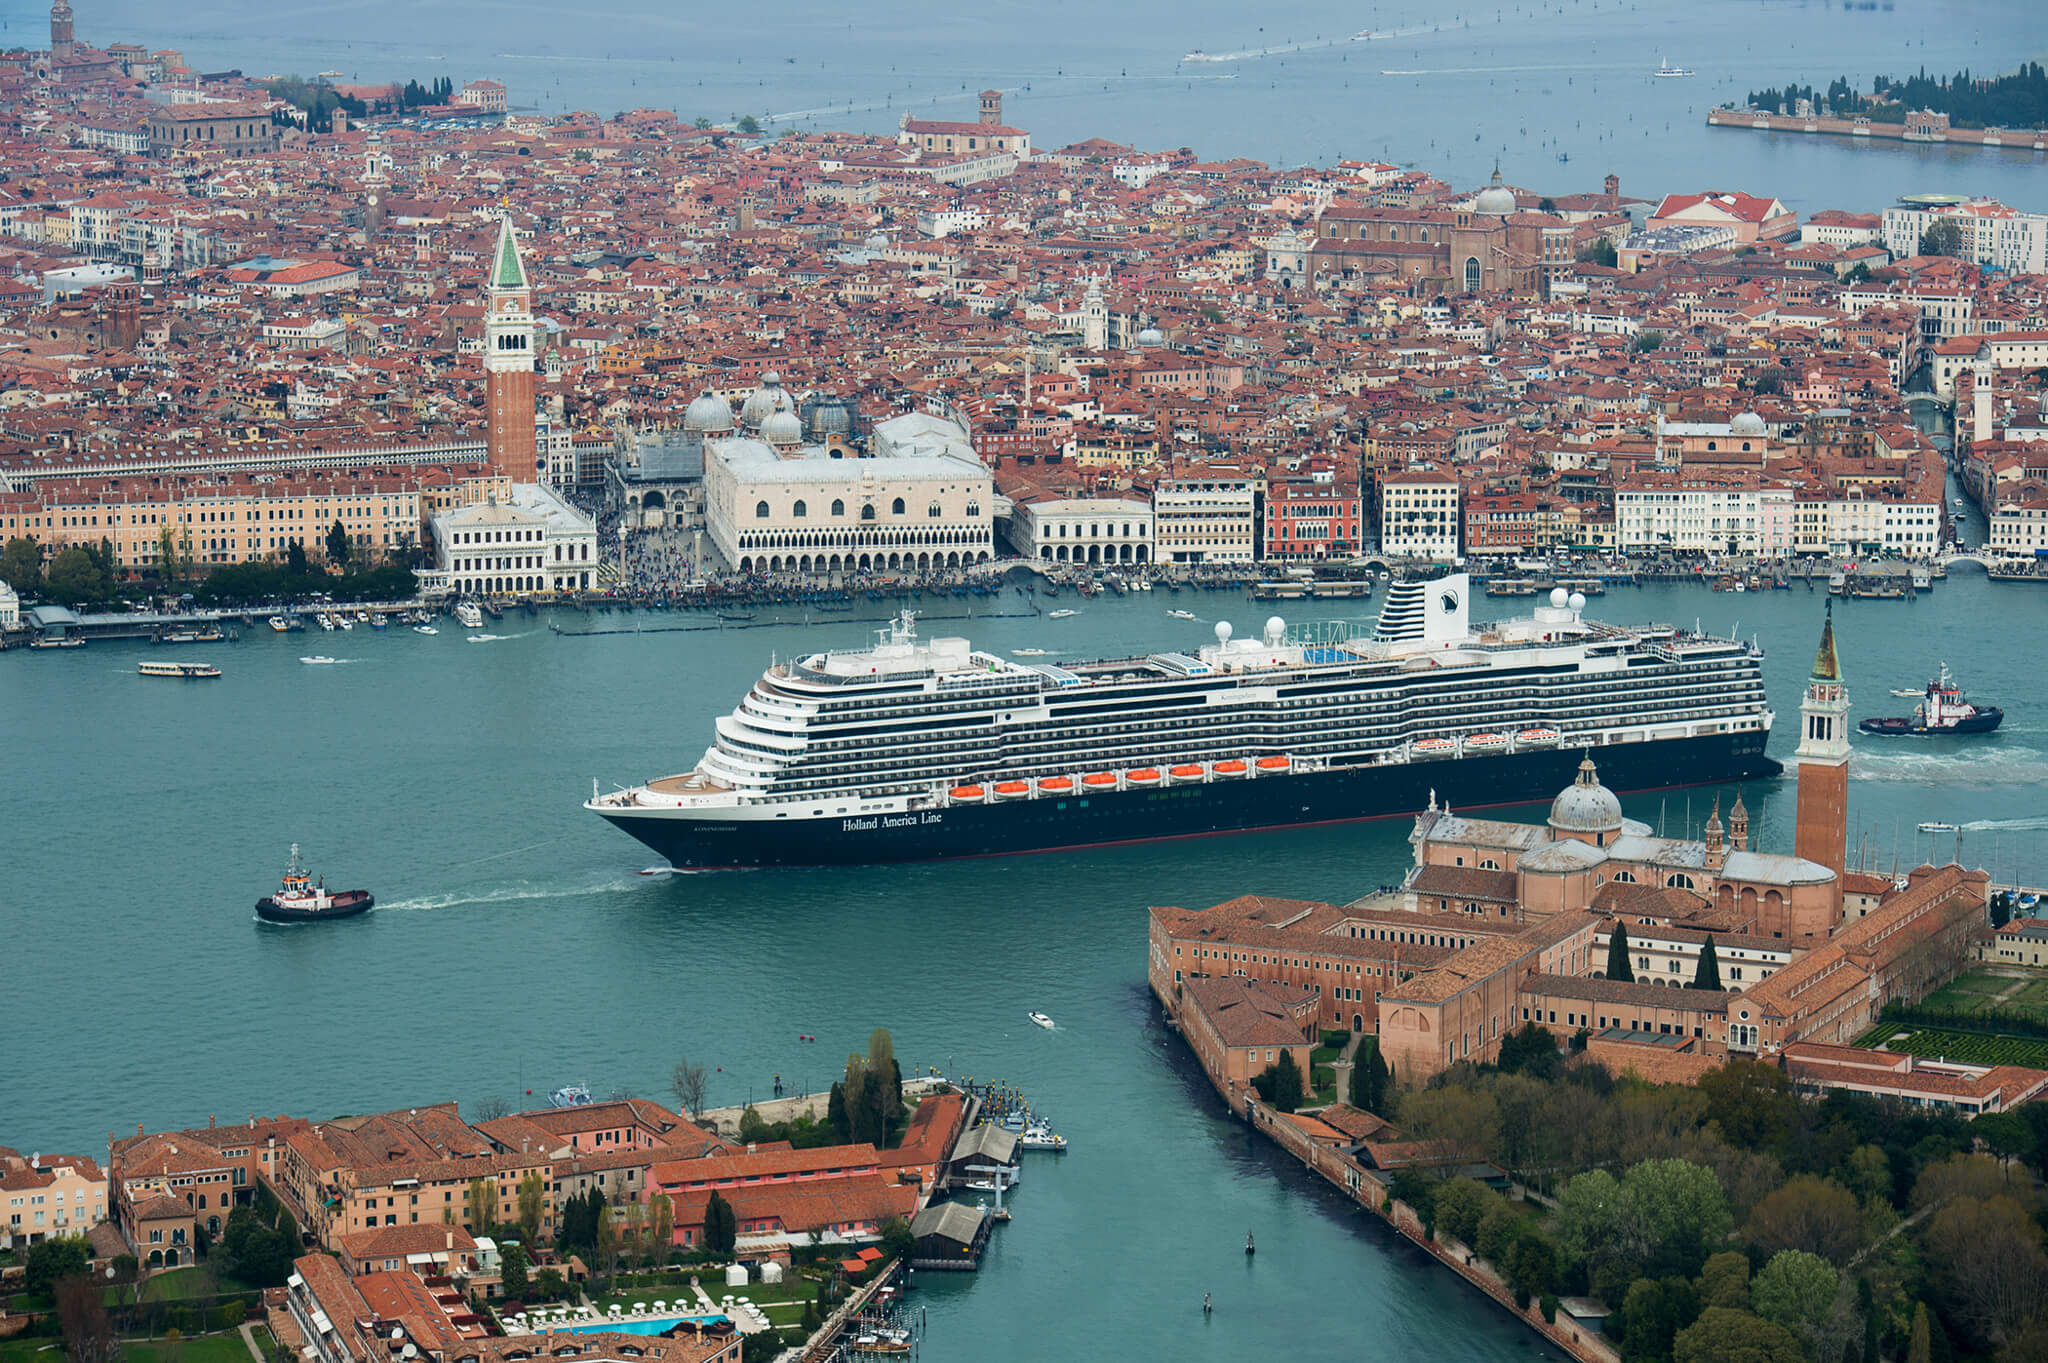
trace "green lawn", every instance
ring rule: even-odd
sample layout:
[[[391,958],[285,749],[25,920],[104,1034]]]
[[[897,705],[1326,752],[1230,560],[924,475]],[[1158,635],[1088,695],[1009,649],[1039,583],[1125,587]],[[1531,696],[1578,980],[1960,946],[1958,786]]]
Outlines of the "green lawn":
[[[239,1281],[216,1273],[209,1265],[201,1264],[161,1272],[147,1279],[141,1286],[138,1301],[173,1301],[253,1290]],[[109,1289],[123,1294],[117,1300],[127,1301],[128,1288]]]
[[[1925,1058],[1942,1058],[1967,1064],[1986,1065],[2013,1065],[2048,1070],[2048,1039],[1988,1035],[1927,1028],[1914,1028],[1906,1037],[1889,1039],[1888,1048]]]
[[[253,1363],[247,1348],[239,1332],[194,1337],[180,1341],[175,1345],[167,1345],[160,1341],[123,1341],[121,1347],[123,1363],[173,1363],[175,1355],[175,1363]]]
[[[800,1315],[803,1303],[811,1299],[816,1285],[811,1281],[791,1274],[783,1283],[771,1285],[755,1281],[743,1287],[728,1287],[723,1284],[723,1272],[717,1268],[699,1272],[700,1283],[715,1303],[728,1293],[749,1298],[755,1303],[771,1311],[771,1317],[781,1324],[781,1317],[773,1315],[777,1304],[790,1303]],[[651,1303],[659,1299],[673,1303],[680,1299],[701,1309],[685,1278],[681,1285],[661,1288],[637,1288],[604,1296],[595,1303],[600,1311],[607,1311],[615,1301],[629,1314],[635,1301]]]
[[[1973,1013],[1994,1009],[2030,1017],[2048,1023],[2048,978],[2030,979],[1975,970],[1962,975],[1926,999],[1924,1007]],[[2003,1001],[1996,1001],[2009,992]]]
[[[0,1363],[63,1363],[65,1358],[60,1341],[49,1337],[20,1337],[0,1341]]]

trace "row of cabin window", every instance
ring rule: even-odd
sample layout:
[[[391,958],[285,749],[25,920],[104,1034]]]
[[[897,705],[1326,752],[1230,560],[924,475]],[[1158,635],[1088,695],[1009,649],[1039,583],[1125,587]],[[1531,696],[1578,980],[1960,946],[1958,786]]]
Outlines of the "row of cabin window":
[[[808,515],[807,502],[798,499],[793,505],[791,515],[797,518],[804,518]],[[757,502],[756,513],[757,518],[765,519],[771,516],[770,504],[765,500]],[[898,516],[906,515],[906,503],[901,497],[892,501],[891,514]],[[876,510],[872,504],[864,504],[859,517],[864,521],[876,520]],[[846,514],[843,500],[835,499],[831,505],[830,515],[841,518]],[[939,518],[944,514],[940,503],[934,502],[928,505],[928,517]],[[978,503],[969,502],[964,510],[967,517],[976,517],[979,513]]]

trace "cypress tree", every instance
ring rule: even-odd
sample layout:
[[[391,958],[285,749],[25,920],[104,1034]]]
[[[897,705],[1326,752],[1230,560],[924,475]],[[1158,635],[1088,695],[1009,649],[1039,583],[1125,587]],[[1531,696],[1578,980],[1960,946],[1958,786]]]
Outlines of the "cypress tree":
[[[1303,1077],[1293,1058],[1292,1049],[1282,1048],[1277,1064],[1272,1102],[1282,1113],[1291,1113],[1299,1107],[1304,1097]]]
[[[1720,991],[1722,987],[1713,937],[1710,933],[1705,940],[1692,987],[1696,989]]]
[[[1629,946],[1624,922],[1617,919],[1611,936],[1605,977],[1612,981],[1635,982],[1629,956]]]

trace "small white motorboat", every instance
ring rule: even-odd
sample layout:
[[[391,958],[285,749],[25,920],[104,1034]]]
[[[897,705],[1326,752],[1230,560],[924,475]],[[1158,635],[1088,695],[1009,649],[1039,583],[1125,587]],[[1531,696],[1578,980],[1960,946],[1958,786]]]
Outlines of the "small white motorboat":
[[[1054,1021],[1046,1014],[1036,1011],[1029,1011],[1026,1016],[1036,1025],[1049,1030],[1055,1027]]]
[[[1054,1132],[1042,1121],[1028,1126],[1018,1137],[1018,1143],[1021,1148],[1063,1152],[1067,1147],[1066,1139]]]
[[[414,632],[429,636],[438,635],[438,629],[430,625],[414,625]]]
[[[1171,617],[1182,620],[1189,621],[1193,621],[1197,619],[1196,615],[1188,610],[1176,609],[1168,612]]]
[[[1918,830],[1922,832],[1941,834],[1958,832],[1958,826],[1952,823],[1940,822],[1923,822],[1918,825]]]
[[[1894,697],[1908,699],[1920,699],[1923,693],[1918,689],[1891,688],[1889,693]]]
[[[1047,618],[1052,619],[1062,619],[1071,617],[1078,614],[1077,610],[1063,608],[1050,611]]]
[[[338,663],[338,659],[334,657],[325,655],[301,655],[300,660],[303,664],[312,665],[330,665]]]
[[[1031,657],[1046,656],[1048,651],[1040,648],[1026,647],[1011,650],[1015,655]]]

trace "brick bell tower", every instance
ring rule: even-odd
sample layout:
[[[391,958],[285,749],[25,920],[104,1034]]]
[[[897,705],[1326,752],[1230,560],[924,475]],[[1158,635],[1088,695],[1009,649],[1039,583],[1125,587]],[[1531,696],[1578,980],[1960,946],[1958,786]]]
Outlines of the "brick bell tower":
[[[51,54],[54,61],[69,60],[74,54],[75,46],[73,10],[67,0],[55,0],[50,10]]]
[[[486,283],[485,364],[487,379],[487,452],[492,467],[514,483],[538,483],[534,397],[533,319],[530,303],[530,287],[508,215],[502,220]]]
[[[1833,923],[1839,923],[1842,910],[1842,878],[1845,870],[1848,762],[1850,754],[1847,721],[1850,707],[1837,658],[1830,602],[1815,660],[1801,704],[1802,735],[1794,756],[1797,764],[1796,856],[1830,868],[1836,874],[1833,889]]]

